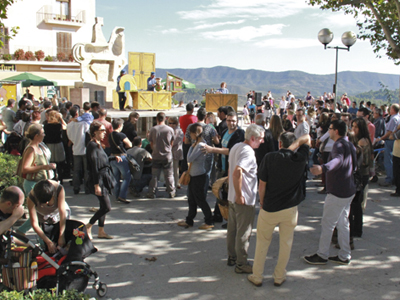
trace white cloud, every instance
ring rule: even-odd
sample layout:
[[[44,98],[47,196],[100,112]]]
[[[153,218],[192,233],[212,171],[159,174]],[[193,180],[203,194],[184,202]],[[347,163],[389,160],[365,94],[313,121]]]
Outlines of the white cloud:
[[[201,6],[201,9],[186,11],[178,11],[177,13],[182,19],[199,20],[228,17],[235,18],[253,18],[257,17],[272,18],[284,18],[296,14],[307,7],[311,7],[306,4],[304,0],[287,0],[283,1],[271,0],[248,0],[244,1],[234,0],[214,0],[209,6]]]
[[[252,26],[247,26],[239,29],[235,29],[216,31],[211,31],[200,33],[204,38],[218,40],[243,41],[248,41],[252,40],[256,38],[268,36],[273,35],[278,35],[282,34],[282,30],[285,25],[283,24],[275,24],[273,25],[263,25],[257,28]]]
[[[323,16],[322,22],[320,23],[324,26],[326,26],[345,27],[356,26],[356,21],[352,15],[346,15],[341,12],[337,13],[333,13],[331,12],[330,14]]]
[[[171,29],[162,30],[161,33],[164,34],[171,34],[178,33],[179,31],[178,29],[174,28],[169,28]]]
[[[245,20],[240,20],[236,21],[230,21],[226,22],[210,23],[211,24],[205,23],[201,24],[194,27],[189,28],[186,30],[200,30],[205,29],[218,27],[228,25],[232,25],[241,24],[245,22]]]
[[[316,39],[298,38],[275,38],[271,39],[268,39],[258,42],[255,43],[255,46],[262,48],[267,47],[265,48],[286,49],[295,49],[302,48],[315,47],[317,46],[322,48],[323,47],[321,43]]]

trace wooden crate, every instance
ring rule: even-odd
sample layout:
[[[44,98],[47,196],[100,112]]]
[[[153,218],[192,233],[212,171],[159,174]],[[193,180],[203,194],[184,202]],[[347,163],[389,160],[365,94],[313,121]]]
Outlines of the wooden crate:
[[[206,108],[207,112],[217,112],[217,109],[222,106],[232,106],[236,112],[237,109],[238,101],[238,95],[236,94],[206,94]]]
[[[132,98],[133,105],[133,109],[140,110],[167,110],[171,109],[171,92],[161,92],[141,91],[138,92],[131,92],[130,94]]]

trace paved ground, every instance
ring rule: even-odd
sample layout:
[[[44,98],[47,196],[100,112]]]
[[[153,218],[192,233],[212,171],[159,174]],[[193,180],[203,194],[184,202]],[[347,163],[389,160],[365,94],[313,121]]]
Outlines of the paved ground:
[[[329,263],[324,266],[312,266],[305,263],[301,257],[316,252],[320,231],[320,222],[324,197],[316,193],[315,181],[308,181],[307,199],[299,206],[299,224],[296,229],[291,258],[288,265],[287,281],[280,287],[274,287],[272,276],[278,253],[278,236],[276,232],[267,257],[263,286],[258,288],[249,283],[245,275],[236,274],[233,267],[226,266],[226,232],[218,222],[215,229],[211,231],[200,231],[195,227],[201,225],[203,216],[200,209],[194,227],[190,229],[184,229],[177,226],[177,221],[184,218],[187,212],[186,189],[179,190],[176,199],[161,198],[168,196],[163,187],[158,194],[158,199],[135,199],[129,204],[112,203],[113,209],[107,216],[106,231],[116,238],[112,240],[93,240],[99,251],[86,260],[99,274],[102,281],[108,283],[108,294],[105,299],[268,299],[400,299],[400,238],[398,233],[400,212],[399,205],[400,199],[388,197],[390,189],[380,189],[376,183],[371,185],[366,213],[363,237],[355,240],[355,249],[352,254],[353,258],[349,266],[342,266]],[[67,200],[72,209],[73,218],[87,223],[92,214],[88,208],[98,205],[96,196],[82,194],[73,195],[71,187],[66,184]],[[254,229],[249,250],[251,261],[254,256],[256,239]],[[95,292],[89,284],[87,291],[90,295],[95,296]],[[208,198],[210,205],[214,205],[215,198],[211,194]],[[98,233],[96,225],[93,230],[94,236]],[[332,247],[331,255],[338,251]],[[155,257],[155,261],[145,260]]]

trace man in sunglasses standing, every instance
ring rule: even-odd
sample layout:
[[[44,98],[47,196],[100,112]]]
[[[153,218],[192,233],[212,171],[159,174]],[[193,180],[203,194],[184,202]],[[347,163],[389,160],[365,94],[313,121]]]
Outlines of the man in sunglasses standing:
[[[345,122],[341,120],[334,120],[329,127],[329,134],[331,139],[335,141],[327,163],[321,166],[316,165],[309,169],[313,175],[320,175],[323,171],[326,175],[326,186],[327,194],[325,200],[321,225],[322,229],[320,238],[318,251],[313,255],[304,257],[305,261],[310,264],[319,265],[326,264],[327,260],[340,264],[349,264],[351,259],[351,251],[349,242],[350,238],[349,233],[349,222],[348,218],[350,209],[350,205],[356,192],[356,186],[353,173],[357,165],[357,160],[355,147],[346,139],[347,127]],[[335,227],[337,228],[340,248],[337,256],[329,257],[329,252],[332,234]]]

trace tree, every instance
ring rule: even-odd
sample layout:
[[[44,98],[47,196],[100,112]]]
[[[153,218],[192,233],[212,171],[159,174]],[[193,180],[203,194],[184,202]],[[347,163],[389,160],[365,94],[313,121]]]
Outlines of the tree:
[[[6,32],[5,27],[3,21],[5,19],[7,19],[7,9],[9,5],[13,4],[16,0],[1,0],[0,3],[0,47],[1,49],[4,45],[4,41],[10,39],[16,35],[20,27],[16,26],[11,28],[7,31]]]
[[[396,65],[400,65],[400,1],[398,0],[313,0],[308,0],[308,3],[313,6],[319,5],[322,10],[342,11],[346,14],[352,14],[357,21],[356,23],[359,30],[358,38],[362,40],[369,40],[374,52],[380,58],[381,51],[386,51],[386,55],[393,60]]]

